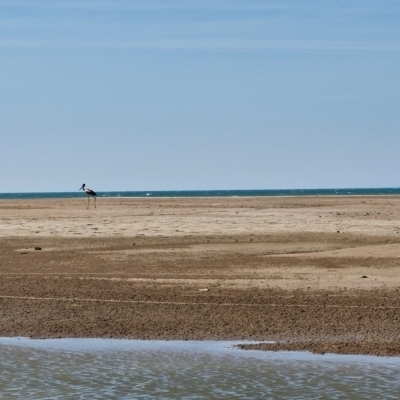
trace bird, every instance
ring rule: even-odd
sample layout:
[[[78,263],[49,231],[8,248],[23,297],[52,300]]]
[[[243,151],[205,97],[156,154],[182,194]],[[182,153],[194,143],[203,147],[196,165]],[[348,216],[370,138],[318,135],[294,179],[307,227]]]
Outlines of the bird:
[[[95,207],[96,209],[96,199],[97,193],[92,190],[88,188],[85,188],[85,183],[84,183],[79,190],[82,190],[87,194],[88,198],[88,206],[87,208],[89,209],[90,196],[94,198],[95,202],[94,208]]]

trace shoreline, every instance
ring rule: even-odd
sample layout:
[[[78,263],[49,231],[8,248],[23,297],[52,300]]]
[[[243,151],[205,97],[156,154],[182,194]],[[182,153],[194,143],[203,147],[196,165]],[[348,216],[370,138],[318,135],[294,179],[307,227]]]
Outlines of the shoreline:
[[[199,352],[232,354],[246,357],[249,352],[253,354],[250,356],[262,357],[266,351],[269,358],[273,357],[279,359],[332,361],[363,362],[393,363],[397,365],[400,363],[400,356],[396,356],[365,354],[335,353],[328,353],[312,352],[308,350],[271,350],[251,347],[253,346],[273,344],[269,343],[247,340],[153,340],[131,339],[95,338],[58,338],[36,339],[25,337],[0,337],[0,346],[11,346],[29,348],[52,350],[94,351],[123,350],[142,349],[172,351],[194,351]]]
[[[62,199],[29,199],[0,201],[0,335],[9,337],[22,336],[39,338],[74,337],[186,340],[231,340],[276,341],[268,350],[298,350],[318,353],[400,355],[400,196],[318,196],[274,197],[144,198],[103,198],[97,209],[86,209],[86,198]]]
[[[208,199],[217,199],[221,200],[228,199],[277,199],[282,198],[287,199],[315,198],[361,198],[365,197],[370,198],[384,198],[391,197],[396,198],[400,196],[400,194],[393,193],[383,194],[384,193],[376,194],[309,194],[303,195],[299,194],[289,195],[237,195],[215,196],[154,196],[150,195],[140,196],[111,196],[101,195],[101,191],[97,193],[97,199],[108,199],[112,200],[121,199],[128,199],[137,200],[142,199],[147,200],[151,199],[162,200],[173,199],[186,200],[193,199],[197,200]],[[64,200],[76,200],[87,199],[84,194],[78,195],[75,197],[34,197],[12,198],[4,198],[0,197],[0,201],[26,201],[37,200],[41,201]]]

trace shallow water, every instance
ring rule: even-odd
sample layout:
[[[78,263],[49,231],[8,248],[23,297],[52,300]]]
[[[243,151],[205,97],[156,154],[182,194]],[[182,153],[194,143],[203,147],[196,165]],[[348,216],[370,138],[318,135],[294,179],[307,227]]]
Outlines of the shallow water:
[[[232,347],[235,342],[149,341],[95,339],[71,339],[37,340],[10,338],[0,338],[0,399],[150,399],[154,398],[173,399],[214,399],[225,398],[284,399],[396,399],[400,398],[400,359],[387,357],[326,355],[313,355],[308,353],[243,351]]]

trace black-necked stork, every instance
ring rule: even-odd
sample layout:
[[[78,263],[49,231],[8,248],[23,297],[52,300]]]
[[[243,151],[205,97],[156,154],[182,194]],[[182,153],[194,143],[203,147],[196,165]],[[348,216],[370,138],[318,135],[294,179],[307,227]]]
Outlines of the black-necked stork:
[[[89,202],[90,196],[94,198],[95,202],[95,209],[96,207],[96,199],[97,193],[90,189],[86,188],[84,183],[79,190],[82,190],[87,194],[88,198],[88,207],[87,207],[89,210]]]

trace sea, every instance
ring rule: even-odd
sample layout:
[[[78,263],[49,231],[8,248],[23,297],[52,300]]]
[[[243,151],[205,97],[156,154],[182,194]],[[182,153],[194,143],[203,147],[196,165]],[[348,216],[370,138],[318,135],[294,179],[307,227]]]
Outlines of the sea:
[[[179,197],[233,197],[270,196],[342,196],[383,195],[400,195],[400,188],[345,188],[341,189],[265,189],[243,190],[193,190],[171,191],[96,191],[98,197]],[[37,199],[78,198],[85,194],[81,191],[73,192],[36,192],[14,193],[0,193],[0,199]]]
[[[7,399],[210,399],[369,399],[400,399],[400,358],[326,354],[322,355],[300,352],[272,352],[241,350],[234,346],[239,342],[217,341],[150,341],[106,339],[56,339],[0,338],[0,399]]]

